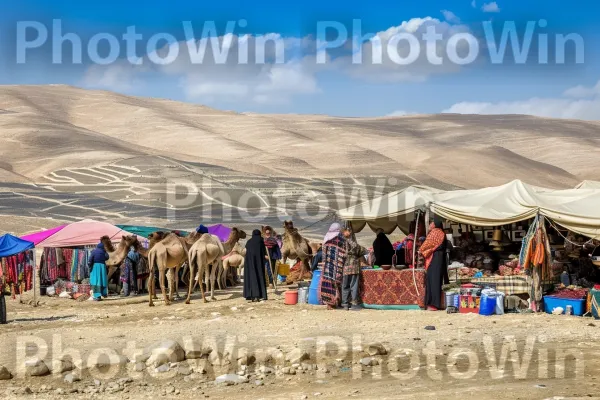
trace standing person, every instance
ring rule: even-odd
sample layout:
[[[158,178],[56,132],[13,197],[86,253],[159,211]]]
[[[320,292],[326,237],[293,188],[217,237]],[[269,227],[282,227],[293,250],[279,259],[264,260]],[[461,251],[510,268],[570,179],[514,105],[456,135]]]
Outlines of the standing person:
[[[393,257],[395,252],[393,247],[389,239],[385,233],[380,227],[376,232],[376,238],[373,243],[373,251],[375,258],[375,265],[381,266],[386,265],[392,265]]]
[[[333,223],[324,238],[323,243],[323,269],[319,284],[319,296],[323,304],[327,305],[327,308],[331,310],[339,307],[341,298],[341,289],[343,273],[343,268],[346,261],[345,244],[345,237],[340,233],[341,227],[339,223]]]
[[[430,224],[430,231],[426,239],[418,250],[425,260],[426,280],[425,305],[427,309],[433,311],[441,309],[442,305],[442,285],[449,282],[446,255],[446,235],[443,229],[443,224],[441,220],[436,220]]]
[[[137,294],[137,275],[136,270],[139,262],[140,256],[132,246],[121,266],[121,276],[120,278],[123,285],[123,295],[126,297],[132,293]]]
[[[277,277],[274,277],[276,264],[277,260],[280,260],[282,256],[280,247],[278,242],[274,235],[272,228],[270,226],[266,226],[264,230],[264,242],[266,247],[268,251],[266,264],[266,268],[268,273],[269,279],[270,284],[273,284],[273,280]]]
[[[101,301],[103,296],[105,299],[108,295],[108,279],[105,261],[109,259],[109,255],[105,250],[103,243],[99,243],[95,249],[92,252],[88,262],[88,266],[90,269],[90,285],[92,286],[93,294],[93,301]]]
[[[267,257],[265,244],[259,229],[254,230],[251,238],[246,244],[246,252],[244,266],[244,287],[243,294],[245,299],[253,302],[267,300],[267,290],[265,276],[265,258]]]
[[[343,269],[342,294],[342,307],[348,310],[358,310],[362,309],[359,296],[360,266],[361,268],[360,260],[367,251],[368,250],[358,244],[353,237],[352,230],[347,226],[343,231],[343,236],[345,240],[344,247],[345,245],[346,260]]]
[[[313,272],[317,270],[319,266],[320,262],[321,264],[323,260],[323,248],[321,242],[320,244],[319,242],[317,251],[316,251],[311,264],[311,272]]]

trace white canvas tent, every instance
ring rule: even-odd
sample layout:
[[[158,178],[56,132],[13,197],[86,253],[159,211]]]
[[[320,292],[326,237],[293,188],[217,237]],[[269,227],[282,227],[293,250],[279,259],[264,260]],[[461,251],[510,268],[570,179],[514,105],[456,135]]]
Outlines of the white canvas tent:
[[[577,189],[600,189],[600,182],[598,181],[586,180],[582,182],[575,187]]]
[[[590,237],[600,239],[600,189],[582,189],[554,190],[537,187],[516,180],[502,186],[471,190],[444,191],[423,187],[413,186],[337,212],[340,218],[349,221],[357,233],[367,225],[373,230],[381,227],[386,233],[390,233],[397,227],[406,233],[409,221],[413,219],[413,212],[418,209],[424,210],[428,209],[434,214],[451,221],[478,226],[495,226],[508,224],[533,218],[538,214],[546,216],[567,229]]]

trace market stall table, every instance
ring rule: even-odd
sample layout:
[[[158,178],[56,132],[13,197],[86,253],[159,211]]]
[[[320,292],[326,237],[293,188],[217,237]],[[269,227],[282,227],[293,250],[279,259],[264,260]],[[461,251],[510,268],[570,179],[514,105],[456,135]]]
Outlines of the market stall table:
[[[496,290],[505,294],[506,295],[529,294],[532,286],[532,282],[530,277],[522,275],[516,276],[501,276],[497,277],[475,278],[471,279],[471,283],[482,286],[486,284],[491,284],[495,285]]]
[[[414,275],[412,269],[400,270],[364,269],[361,272],[361,297],[366,308],[395,309],[418,309],[424,307],[425,285],[425,270],[421,269],[414,270]]]

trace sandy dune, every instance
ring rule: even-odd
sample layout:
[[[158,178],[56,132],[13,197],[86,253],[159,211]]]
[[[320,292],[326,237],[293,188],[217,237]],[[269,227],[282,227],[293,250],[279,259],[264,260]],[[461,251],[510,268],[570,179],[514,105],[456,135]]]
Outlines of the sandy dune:
[[[519,116],[430,115],[387,118],[340,118],[317,115],[269,115],[245,114],[215,110],[207,107],[165,100],[132,97],[106,92],[51,85],[47,86],[0,86],[0,178],[4,192],[21,192],[29,190],[59,192],[74,199],[64,199],[61,212],[43,212],[34,207],[26,213],[41,217],[104,217],[112,219],[130,215],[133,206],[163,209],[168,206],[168,183],[176,179],[188,179],[200,187],[231,192],[233,203],[250,191],[257,196],[245,210],[256,210],[268,203],[270,212],[278,214],[274,200],[282,196],[297,205],[301,194],[310,194],[303,201],[313,207],[328,196],[338,196],[351,202],[359,200],[351,194],[351,188],[357,186],[375,189],[378,181],[395,178],[383,191],[418,183],[447,188],[497,185],[518,178],[532,184],[553,187],[573,187],[583,179],[597,179],[600,172],[600,123]],[[95,204],[91,213],[74,213],[69,204],[80,203],[87,197],[106,200],[105,207]],[[206,200],[215,197],[208,193],[195,211],[202,216],[210,209],[228,206]],[[5,212],[7,195],[0,205]],[[289,209],[286,203],[278,212]]]

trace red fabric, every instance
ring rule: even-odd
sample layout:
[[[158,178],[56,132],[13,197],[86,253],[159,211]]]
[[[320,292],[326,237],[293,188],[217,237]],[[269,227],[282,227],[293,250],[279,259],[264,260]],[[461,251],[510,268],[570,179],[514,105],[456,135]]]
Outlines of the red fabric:
[[[425,269],[428,269],[433,257],[433,255],[437,248],[439,248],[446,238],[446,236],[443,230],[438,228],[435,228],[430,231],[424,243],[420,247],[419,251],[425,258]]]
[[[417,286],[419,294],[417,294],[413,280],[413,270],[407,270],[399,271],[391,270],[387,271],[379,270],[361,270],[361,296],[364,303],[372,305],[418,305],[424,308],[425,282],[425,271],[414,271]]]

